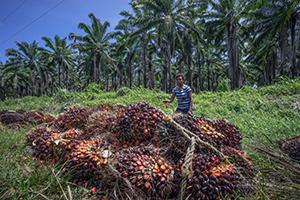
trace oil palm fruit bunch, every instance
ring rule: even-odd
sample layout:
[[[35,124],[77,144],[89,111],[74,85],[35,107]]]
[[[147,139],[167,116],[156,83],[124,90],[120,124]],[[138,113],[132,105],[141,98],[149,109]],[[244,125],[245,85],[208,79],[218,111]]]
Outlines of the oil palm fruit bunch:
[[[139,147],[130,147],[122,150],[116,154],[114,167],[118,170],[122,177],[128,179],[133,189],[134,188],[137,188],[144,192],[146,196],[154,199],[158,199],[164,197],[171,192],[171,183],[173,180],[173,168],[170,163],[161,156],[159,151],[151,148]]]
[[[228,146],[232,147],[236,149],[242,149],[241,146],[242,135],[239,130],[239,127],[231,123],[224,119],[215,119],[213,122],[215,130],[219,132],[225,136],[223,143],[224,146]]]
[[[98,112],[94,112],[89,116],[87,124],[87,132],[91,133],[95,133],[95,134],[103,132],[111,132],[112,127],[117,118],[114,114],[108,111],[96,111]]]
[[[137,145],[141,143],[147,142],[153,137],[155,133],[158,129],[162,121],[164,121],[165,117],[162,112],[153,106],[146,103],[139,103],[137,104],[131,104],[123,109],[120,110],[116,123],[112,131],[115,138],[117,138],[122,146],[127,147],[131,145]]]
[[[156,133],[154,137],[155,141],[154,145],[158,147],[167,147],[168,150],[166,156],[171,158],[174,162],[176,162],[180,159],[186,154],[187,148],[188,148],[190,144],[186,139],[170,122],[166,121],[165,121],[161,127],[160,127],[158,132]],[[160,141],[157,143],[156,145],[156,141]]]
[[[293,159],[300,161],[300,136],[299,134],[295,136],[286,140],[284,140],[278,139],[277,142],[280,146],[280,148],[284,151],[288,153],[289,157],[291,157]]]
[[[84,140],[85,141],[75,140],[65,147],[68,148],[72,148],[68,151],[70,151],[69,158],[70,156],[70,161],[67,165],[68,168],[75,169],[76,171],[76,175],[80,177],[84,177],[86,178],[91,177],[95,175],[96,176],[99,170],[102,165],[106,165],[108,161],[107,159],[108,155],[104,155],[105,149],[107,145],[106,141],[102,138],[92,138],[94,139]]]
[[[253,177],[255,176],[256,172],[255,168],[254,168],[250,159],[251,158],[246,157],[245,153],[243,151],[235,149],[231,147],[227,146],[225,146],[222,150],[223,154],[230,157],[230,159],[231,163],[235,165],[239,171],[243,176],[248,178]]]
[[[220,147],[224,139],[224,135],[217,131],[211,126],[209,125],[205,119],[206,118],[201,117],[186,115],[179,115],[174,118],[175,121],[183,127],[197,135],[204,141],[210,143],[216,147]]]
[[[28,112],[23,109],[19,109],[15,111],[20,114],[25,114],[23,113]]]
[[[113,105],[112,105],[108,103],[101,103],[101,104],[93,106],[91,109],[93,112],[98,111],[113,111],[114,109]]]
[[[45,116],[44,114],[44,118],[43,122],[45,123],[49,123],[55,120],[57,118],[52,114],[46,114]]]
[[[61,138],[64,139],[71,140],[69,139],[73,140],[71,139],[76,140],[80,140],[87,139],[88,135],[86,133],[79,129],[77,129],[73,128],[63,133],[61,133]]]
[[[193,155],[193,165],[192,163],[193,174],[192,178],[186,179],[186,196],[189,196],[189,199],[193,200],[196,199],[202,199],[204,200],[209,199],[213,200],[224,199],[235,199],[234,192],[239,186],[239,180],[240,178],[234,166],[229,164],[224,163],[221,158],[211,153],[205,152],[203,151],[202,153],[198,153]],[[184,164],[184,160],[182,159],[175,165],[175,185],[179,186],[182,179],[181,176],[181,168]]]
[[[69,108],[66,112],[59,115],[58,116],[56,122],[55,120],[55,124],[56,128],[63,132],[72,128],[84,129],[91,111],[90,109],[83,107],[79,106],[76,106]]]
[[[1,122],[3,125],[7,125],[16,123],[21,124],[23,123],[22,116],[22,115],[14,111],[2,110],[0,112],[0,118]]]
[[[45,127],[36,127],[38,128],[34,128],[29,131],[26,135],[26,141],[28,145],[32,145],[33,141],[39,137],[41,137],[41,135],[45,132],[47,132],[47,128]]]
[[[22,115],[22,120],[25,122],[27,122],[31,124],[39,124],[43,123],[44,119],[44,114],[42,112],[38,111],[27,111],[29,112],[24,112]]]
[[[59,159],[55,153],[55,151],[54,149],[56,145],[55,141],[59,140],[60,138],[60,134],[56,131],[47,131],[43,132],[42,133],[43,129],[39,130],[38,128],[36,131],[37,132],[41,131],[42,132],[40,136],[35,139],[32,144],[33,144],[33,148],[35,153],[35,157],[36,157],[42,160],[53,161],[56,163]]]

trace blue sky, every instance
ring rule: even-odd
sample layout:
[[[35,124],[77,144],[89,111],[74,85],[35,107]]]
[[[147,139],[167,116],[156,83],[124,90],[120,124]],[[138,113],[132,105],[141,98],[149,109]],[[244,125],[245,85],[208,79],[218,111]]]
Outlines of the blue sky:
[[[4,52],[9,48],[18,48],[14,43],[16,41],[31,43],[35,40],[39,43],[39,46],[44,46],[45,43],[40,39],[45,36],[51,38],[53,41],[56,34],[61,38],[67,37],[71,32],[83,34],[85,33],[78,29],[78,24],[81,22],[91,25],[88,14],[92,13],[103,22],[108,21],[111,25],[108,31],[114,32],[114,28],[122,17],[118,14],[124,10],[131,10],[129,3],[132,0],[63,0],[37,0],[0,0],[0,59],[4,64],[7,59]],[[31,23],[49,10],[57,4],[60,4],[45,15],[23,30],[22,29]],[[13,35],[19,32],[17,35],[13,36]]]

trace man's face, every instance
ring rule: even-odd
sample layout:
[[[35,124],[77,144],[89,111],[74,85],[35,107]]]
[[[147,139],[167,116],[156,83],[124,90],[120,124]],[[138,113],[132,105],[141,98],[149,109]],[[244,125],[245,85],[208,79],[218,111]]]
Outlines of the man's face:
[[[178,76],[180,77],[177,77],[177,84],[179,85],[183,85],[184,80],[183,80],[182,76]]]

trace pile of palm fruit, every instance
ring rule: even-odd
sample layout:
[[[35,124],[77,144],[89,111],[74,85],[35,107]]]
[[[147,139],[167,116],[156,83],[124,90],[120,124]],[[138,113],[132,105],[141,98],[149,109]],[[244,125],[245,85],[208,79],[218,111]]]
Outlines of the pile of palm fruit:
[[[277,142],[282,150],[286,152],[289,156],[291,158],[300,161],[300,136],[298,133],[297,135],[286,140],[284,140],[278,139]]]
[[[36,124],[47,123],[52,121],[55,120],[55,116],[51,114],[45,114],[39,111],[26,111],[22,109],[20,109],[15,111],[7,110],[0,110],[0,125],[4,125],[8,127],[9,128],[13,128],[24,127],[31,124]]]
[[[64,164],[65,170],[72,174],[74,183],[83,186],[92,188],[103,189],[110,194],[112,198],[120,199],[122,194],[126,194],[132,199],[177,199],[181,198],[198,199],[234,199],[245,182],[255,175],[255,170],[249,158],[247,158],[241,147],[242,134],[239,132],[239,128],[226,120],[220,119],[209,120],[201,117],[178,114],[168,116],[162,111],[146,103],[130,104],[129,106],[106,103],[89,108],[78,106],[71,107],[65,112],[54,118],[52,122],[39,125],[28,132],[26,136],[28,144],[33,147],[35,157],[50,163],[59,163]]]

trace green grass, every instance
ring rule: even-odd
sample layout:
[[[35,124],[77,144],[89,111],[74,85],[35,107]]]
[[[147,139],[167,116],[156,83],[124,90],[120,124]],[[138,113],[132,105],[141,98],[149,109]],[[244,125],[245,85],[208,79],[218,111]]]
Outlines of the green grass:
[[[238,90],[226,92],[203,92],[199,94],[193,94],[194,103],[197,109],[193,115],[209,118],[224,118],[239,127],[243,137],[242,144],[247,153],[251,158],[256,168],[262,172],[257,176],[258,188],[258,193],[246,199],[287,199],[300,198],[300,194],[293,193],[300,185],[300,183],[288,182],[283,185],[274,179],[266,179],[264,173],[280,173],[286,176],[295,176],[300,179],[299,174],[295,175],[292,171],[281,166],[266,152],[262,154],[258,149],[267,149],[272,146],[274,151],[275,147],[271,145],[279,138],[287,139],[300,133],[300,81],[283,79],[274,85],[261,88],[244,87]],[[78,188],[68,181],[68,176],[60,174],[59,166],[36,167],[37,161],[27,161],[23,159],[30,154],[26,151],[25,134],[29,131],[30,127],[18,130],[9,130],[3,127],[0,131],[0,199],[45,199],[44,197],[51,199],[64,198],[64,192],[68,199],[70,194],[76,199],[87,198],[89,191],[82,187]],[[66,108],[76,105],[90,107],[103,103],[122,103],[126,105],[143,101],[155,106],[165,111],[175,111],[177,105],[176,101],[168,105],[168,109],[159,105],[163,99],[168,99],[172,96],[159,90],[151,90],[143,88],[137,88],[130,90],[122,87],[118,92],[106,92],[94,88],[85,93],[71,93],[65,90],[61,90],[52,97],[45,96],[39,97],[26,97],[18,99],[10,99],[0,102],[0,110],[15,110],[20,109],[41,111],[45,113],[59,114]],[[71,194],[67,191],[70,186]],[[289,183],[294,187],[287,187]],[[123,91],[123,96],[118,95]]]

